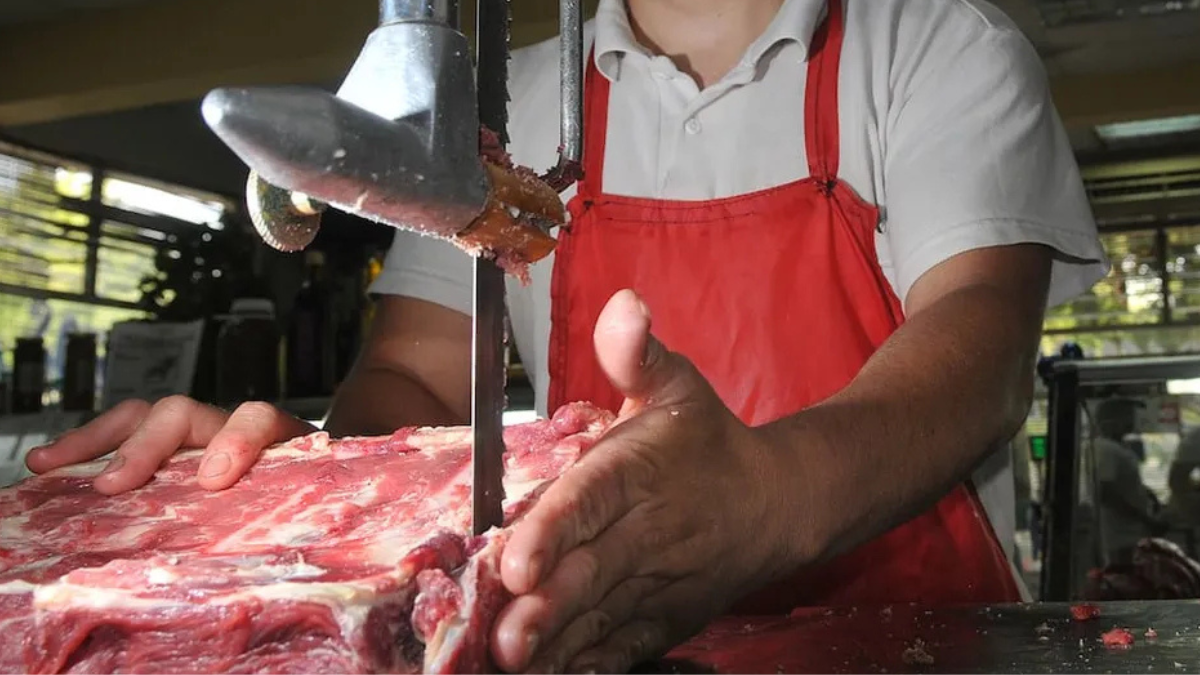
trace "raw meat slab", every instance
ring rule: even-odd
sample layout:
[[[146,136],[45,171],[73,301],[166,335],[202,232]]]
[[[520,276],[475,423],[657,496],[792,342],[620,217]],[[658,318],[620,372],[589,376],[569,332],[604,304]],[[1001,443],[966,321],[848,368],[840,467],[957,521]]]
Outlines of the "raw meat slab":
[[[0,491],[0,672],[309,673],[336,672],[482,672],[488,670],[487,633],[495,616],[508,598],[498,579],[497,565],[508,529],[493,530],[479,538],[470,536],[470,431],[464,428],[403,429],[388,437],[333,440],[320,432],[268,449],[247,476],[226,491],[209,492],[194,480],[201,452],[179,453],[144,488],[112,498],[90,487],[103,462],[66,467]],[[613,423],[612,415],[586,404],[570,404],[549,419],[506,428],[506,527],[522,514],[551,481],[572,465]]]

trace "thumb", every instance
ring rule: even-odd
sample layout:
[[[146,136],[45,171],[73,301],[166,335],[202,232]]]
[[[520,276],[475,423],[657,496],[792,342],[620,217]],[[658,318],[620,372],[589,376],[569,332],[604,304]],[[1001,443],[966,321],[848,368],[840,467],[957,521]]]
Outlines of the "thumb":
[[[686,359],[667,350],[650,332],[651,318],[645,303],[631,290],[621,290],[612,296],[600,314],[594,330],[594,344],[599,364],[612,384],[628,399],[640,402],[652,398],[658,401],[682,397],[691,391],[695,372]]]

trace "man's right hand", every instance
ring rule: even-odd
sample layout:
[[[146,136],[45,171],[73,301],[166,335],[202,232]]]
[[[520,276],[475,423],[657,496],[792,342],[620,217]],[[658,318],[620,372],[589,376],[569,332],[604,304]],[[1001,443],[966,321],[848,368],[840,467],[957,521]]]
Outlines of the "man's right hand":
[[[246,473],[266,447],[317,430],[312,426],[265,403],[245,403],[231,414],[183,396],[173,396],[152,404],[134,400],[124,402],[85,425],[66,433],[47,445],[31,450],[25,462],[34,473],[43,473],[59,467],[93,460],[115,450],[115,455],[94,482],[98,492],[116,494],[144,485],[166,460],[181,449],[205,448],[198,472],[201,487],[213,490],[228,488]]]

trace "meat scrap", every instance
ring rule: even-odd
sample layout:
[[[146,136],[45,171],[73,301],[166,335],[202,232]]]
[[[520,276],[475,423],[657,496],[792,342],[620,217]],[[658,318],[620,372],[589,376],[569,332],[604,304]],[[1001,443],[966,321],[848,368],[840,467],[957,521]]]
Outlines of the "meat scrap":
[[[1134,644],[1134,636],[1128,629],[1122,628],[1115,628],[1102,634],[1101,639],[1103,643],[1106,647],[1117,649],[1127,649]]]
[[[1073,619],[1080,622],[1091,620],[1100,617],[1100,610],[1098,606],[1091,604],[1078,604],[1070,607],[1070,611]]]
[[[505,429],[505,528],[471,537],[469,428],[402,429],[391,436],[334,440],[320,432],[267,449],[247,476],[226,491],[212,492],[200,488],[195,479],[201,452],[184,452],[168,461],[145,488],[109,498],[94,491],[92,481],[104,462],[62,468],[0,492],[0,673],[109,672],[206,673],[495,672],[488,656],[488,634],[497,614],[509,598],[499,579],[498,564],[510,525],[522,516],[547,486],[579,459],[612,424],[613,415],[584,404],[571,404],[557,411],[553,418]]]
[[[1156,630],[1151,627],[1146,630],[1144,637],[1148,640],[1155,640],[1158,638],[1158,634]]]
[[[546,257],[555,248],[556,240],[547,233],[550,228],[565,223],[567,214],[558,192],[545,183],[532,169],[514,163],[510,155],[504,150],[496,133],[485,127],[480,127],[480,154],[490,187],[488,200],[483,211],[469,226],[452,237],[450,241],[469,254],[492,260],[509,274],[514,275],[525,285],[529,282],[528,265]]]

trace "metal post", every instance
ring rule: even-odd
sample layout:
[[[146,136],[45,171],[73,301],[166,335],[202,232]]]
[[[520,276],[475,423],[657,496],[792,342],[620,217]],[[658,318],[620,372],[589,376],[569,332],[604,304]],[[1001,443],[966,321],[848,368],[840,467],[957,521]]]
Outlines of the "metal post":
[[[1043,551],[1045,556],[1041,580],[1041,601],[1069,601],[1073,583],[1075,516],[1078,497],[1079,469],[1079,432],[1080,422],[1079,373],[1074,368],[1055,373],[1048,378],[1048,418],[1051,424],[1048,435],[1047,454],[1047,476],[1043,509],[1046,514]]]

